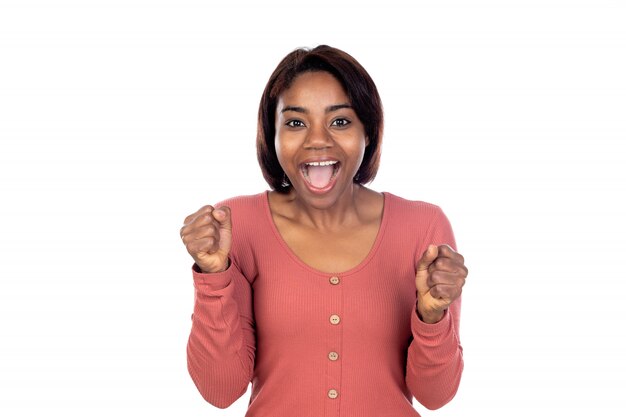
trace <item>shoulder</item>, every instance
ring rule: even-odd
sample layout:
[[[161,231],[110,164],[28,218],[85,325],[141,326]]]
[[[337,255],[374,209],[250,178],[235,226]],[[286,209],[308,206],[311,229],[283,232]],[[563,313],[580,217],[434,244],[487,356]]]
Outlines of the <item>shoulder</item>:
[[[224,206],[229,208],[231,212],[231,218],[233,226],[258,222],[258,220],[264,211],[266,203],[266,191],[260,193],[249,195],[242,195],[230,197],[222,200],[214,204],[214,208],[224,207]]]
[[[245,276],[250,277],[255,275],[253,248],[259,241],[259,236],[267,236],[267,223],[265,220],[266,192],[262,192],[257,194],[233,196],[222,200],[214,204],[214,208],[224,207],[228,207],[231,213],[232,235],[233,237],[230,255]]]
[[[456,243],[450,222],[441,207],[432,203],[419,200],[411,200],[396,196],[390,193],[385,193],[390,196],[391,206],[391,217],[396,224],[396,230],[399,230],[398,235],[408,236],[409,241],[416,236],[421,236],[416,252],[417,260],[426,248],[428,244],[447,244],[456,250]]]
[[[385,196],[389,197],[390,210],[394,213],[393,217],[398,217],[408,221],[421,223],[425,221],[429,223],[436,220],[443,215],[443,211],[440,206],[432,203],[419,200],[411,200],[396,195],[389,192],[385,192]]]
[[[225,206],[230,208],[232,212],[236,211],[241,212],[246,212],[246,211],[262,209],[264,206],[264,200],[266,192],[259,193],[250,195],[243,195],[235,196],[227,198],[215,203],[214,207],[217,208]]]

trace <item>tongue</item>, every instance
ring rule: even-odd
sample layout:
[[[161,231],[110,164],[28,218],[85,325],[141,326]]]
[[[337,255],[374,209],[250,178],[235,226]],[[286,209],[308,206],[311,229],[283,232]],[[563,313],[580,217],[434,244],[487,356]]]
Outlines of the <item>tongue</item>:
[[[311,183],[314,187],[318,188],[322,188],[326,187],[329,183],[333,172],[333,165],[328,165],[326,166],[308,166],[308,175]]]

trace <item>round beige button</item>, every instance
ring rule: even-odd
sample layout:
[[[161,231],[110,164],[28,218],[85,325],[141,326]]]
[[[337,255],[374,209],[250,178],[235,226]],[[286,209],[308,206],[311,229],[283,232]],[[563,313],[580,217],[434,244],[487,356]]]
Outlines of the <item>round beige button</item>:
[[[340,279],[338,277],[334,276],[329,279],[329,280],[331,284],[336,285],[340,283]]]
[[[334,399],[338,397],[338,391],[334,389],[330,389],[328,392],[328,397],[332,399]]]
[[[339,356],[337,352],[331,351],[330,353],[329,351],[328,357],[331,361],[335,361],[337,360]]]
[[[335,325],[339,324],[340,320],[340,317],[338,315],[334,314],[330,316],[330,320],[331,324]]]

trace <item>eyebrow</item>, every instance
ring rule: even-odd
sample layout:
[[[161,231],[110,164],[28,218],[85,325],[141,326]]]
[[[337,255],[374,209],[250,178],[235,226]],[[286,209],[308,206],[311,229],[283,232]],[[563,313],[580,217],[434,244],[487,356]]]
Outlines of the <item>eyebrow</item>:
[[[351,104],[346,103],[342,103],[344,104],[339,104],[333,105],[326,107],[325,112],[328,113],[336,111],[345,108],[352,108]],[[306,108],[298,106],[286,106],[281,110],[281,114],[287,111],[292,111],[301,113],[308,114],[309,112]]]

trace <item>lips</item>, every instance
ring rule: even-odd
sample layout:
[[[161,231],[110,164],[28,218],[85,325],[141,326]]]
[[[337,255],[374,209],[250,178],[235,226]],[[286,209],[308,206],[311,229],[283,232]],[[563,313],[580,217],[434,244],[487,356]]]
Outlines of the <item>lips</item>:
[[[317,193],[326,192],[332,189],[336,181],[337,175],[341,168],[341,164],[339,161],[332,159],[327,159],[325,160],[314,160],[308,161],[300,165],[300,170],[305,180],[306,184],[311,191]]]

